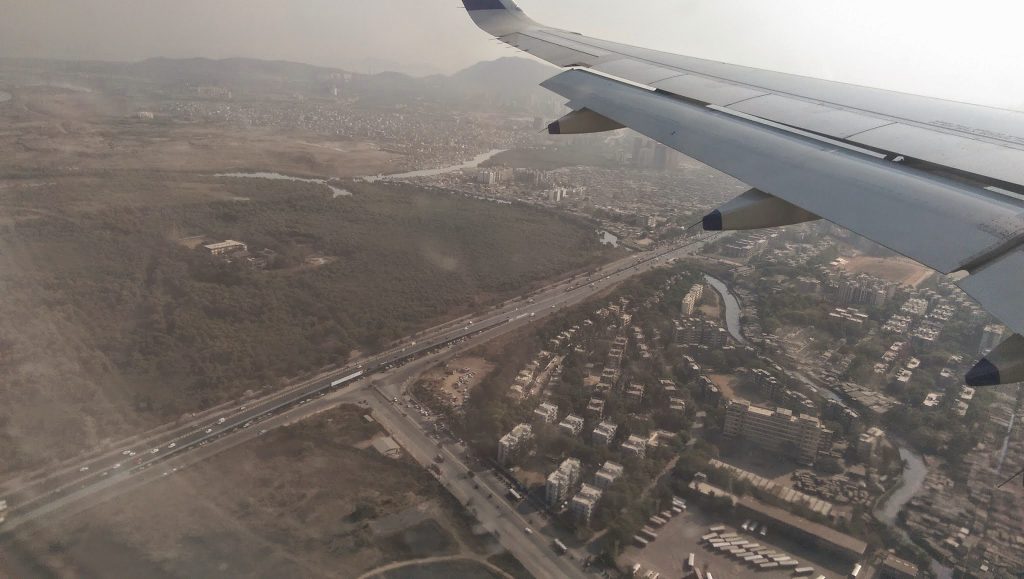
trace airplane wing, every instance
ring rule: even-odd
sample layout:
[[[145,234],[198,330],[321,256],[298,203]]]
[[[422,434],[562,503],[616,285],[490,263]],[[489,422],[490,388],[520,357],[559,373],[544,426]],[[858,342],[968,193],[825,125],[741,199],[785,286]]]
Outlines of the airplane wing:
[[[968,384],[983,385],[1024,381],[1024,253],[1024,113],[774,72],[666,53],[597,39],[539,24],[528,17],[512,0],[462,0],[476,25],[508,44],[568,70],[541,84],[567,99],[572,112],[549,126],[551,133],[587,133],[627,127],[753,186],[751,190],[705,217],[705,230],[742,229],[777,226],[822,218],[857,233],[945,274],[966,272],[958,285],[1015,332],[967,374]]]

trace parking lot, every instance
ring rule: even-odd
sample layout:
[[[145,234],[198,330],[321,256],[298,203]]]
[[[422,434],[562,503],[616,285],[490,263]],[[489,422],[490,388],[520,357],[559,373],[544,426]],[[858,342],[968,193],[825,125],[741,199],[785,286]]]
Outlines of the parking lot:
[[[705,573],[709,571],[717,579],[745,578],[772,579],[793,578],[793,569],[757,570],[745,562],[713,548],[700,538],[709,533],[710,527],[722,524],[720,520],[710,517],[691,505],[688,511],[675,517],[657,531],[658,537],[643,549],[631,545],[624,551],[621,561],[623,569],[639,563],[644,571],[651,570],[658,572],[664,578],[679,577],[686,573],[685,561],[690,552],[694,553],[696,566]],[[828,569],[793,552],[792,546],[788,549],[778,544],[788,542],[774,540],[770,528],[765,536],[745,532],[734,525],[723,525],[727,528],[722,533],[735,533],[741,538],[790,556],[799,562],[798,567],[814,567],[814,572],[807,576],[812,579],[822,575],[829,579],[844,579],[843,573]]]

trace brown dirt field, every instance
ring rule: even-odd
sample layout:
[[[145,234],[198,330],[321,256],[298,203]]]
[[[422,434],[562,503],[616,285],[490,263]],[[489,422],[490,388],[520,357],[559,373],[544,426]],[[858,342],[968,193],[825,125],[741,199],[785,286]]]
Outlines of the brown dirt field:
[[[718,293],[708,286],[706,287],[699,306],[694,313],[701,313],[709,319],[714,320],[721,320],[721,299]]]
[[[19,568],[45,569],[57,576],[178,577],[238,576],[253,577],[353,577],[390,562],[446,554],[487,554],[482,540],[471,534],[467,516],[425,471],[409,461],[383,458],[374,449],[358,450],[353,445],[378,433],[379,425],[363,421],[359,407],[345,406],[322,414],[307,421],[272,432],[200,464],[67,519],[49,523],[46,528],[18,533],[10,542],[0,543],[0,561],[15,552]],[[407,517],[411,512],[420,522],[398,533],[374,530],[373,521]],[[420,544],[429,535],[429,545]]]
[[[931,270],[908,259],[899,257],[895,258],[881,258],[866,256],[856,256],[849,259],[842,267],[850,273],[864,273],[909,286],[916,287],[933,275]]]
[[[737,376],[730,374],[712,374],[708,376],[712,381],[721,391],[723,395],[728,399],[732,399],[737,398],[736,387],[738,380]]]
[[[447,363],[448,368],[456,373],[449,375],[444,373],[442,382],[440,386],[447,397],[455,396],[461,400],[463,396],[467,396],[495,367],[495,365],[480,357],[467,356],[455,358]],[[466,376],[463,386],[459,387],[458,382],[462,376]],[[470,372],[475,374],[471,377],[467,377]],[[462,369],[468,369],[468,372],[463,372]]]

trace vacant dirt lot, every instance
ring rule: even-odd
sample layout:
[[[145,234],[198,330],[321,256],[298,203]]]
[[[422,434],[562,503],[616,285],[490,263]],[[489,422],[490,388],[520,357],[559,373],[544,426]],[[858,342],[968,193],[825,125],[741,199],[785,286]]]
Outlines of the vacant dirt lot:
[[[849,259],[842,267],[850,273],[864,273],[895,282],[910,286],[916,287],[925,281],[933,274],[931,270],[908,259],[899,257],[889,258],[883,258],[864,256],[858,256]]]
[[[496,367],[484,358],[473,356],[461,356],[448,362],[443,366],[435,367],[422,376],[422,380],[429,390],[454,407],[461,407],[465,400],[479,383],[486,376]]]
[[[464,555],[478,559],[494,553],[494,545],[471,533],[472,522],[428,474],[410,461],[385,459],[372,449],[360,450],[353,446],[379,432],[377,424],[364,421],[358,407],[341,407],[303,423],[272,432],[255,441],[86,512],[0,543],[0,576],[121,577],[355,577],[389,563],[441,556]]]
[[[713,374],[709,376],[712,381],[722,392],[723,396],[727,399],[733,399],[738,397],[737,394],[736,387],[739,381],[737,376],[733,374]]]

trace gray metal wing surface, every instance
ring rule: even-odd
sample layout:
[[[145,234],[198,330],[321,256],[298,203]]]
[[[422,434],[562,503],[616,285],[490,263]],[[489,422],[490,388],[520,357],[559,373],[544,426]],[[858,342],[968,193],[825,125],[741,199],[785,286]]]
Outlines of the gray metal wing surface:
[[[526,16],[511,0],[463,0],[476,24],[509,44],[569,70],[542,84],[568,100],[569,107],[608,119],[602,126],[624,125],[738,179],[775,198],[851,230],[941,272],[969,272],[958,284],[1017,334],[1024,333],[1024,313],[1018,291],[1024,284],[1024,198],[1024,127],[1023,113],[761,70],[671,54],[596,39],[540,25]],[[1001,376],[972,377],[973,384],[1018,377],[1004,363]]]

